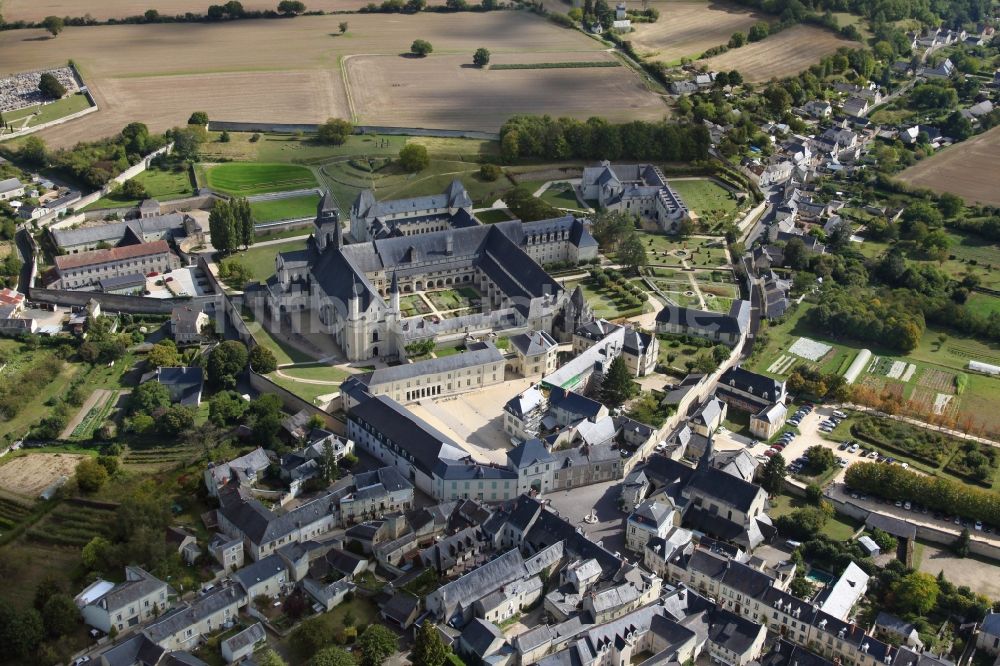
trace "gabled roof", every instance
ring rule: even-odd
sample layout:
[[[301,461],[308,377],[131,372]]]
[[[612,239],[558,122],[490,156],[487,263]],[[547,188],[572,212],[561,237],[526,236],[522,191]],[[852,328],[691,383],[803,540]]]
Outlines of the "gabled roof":
[[[527,440],[508,452],[507,456],[509,464],[513,469],[518,470],[537,464],[551,463],[554,459],[551,453],[538,438]]]
[[[738,655],[743,655],[751,648],[754,642],[761,632],[765,631],[764,626],[726,610],[719,609],[712,613],[708,633],[709,640],[718,645]]]
[[[284,560],[277,554],[273,554],[265,558],[236,570],[232,575],[243,587],[248,595],[253,586],[261,582],[272,579],[287,572]]]
[[[94,250],[76,254],[55,256],[54,261],[56,267],[59,271],[70,269],[104,264],[154,255],[169,253],[171,249],[165,240],[158,240],[138,245],[132,245],[108,249]]]
[[[489,657],[496,650],[498,643],[504,643],[505,639],[502,633],[493,623],[475,617],[465,628],[462,633],[461,639],[475,655],[481,658]]]
[[[558,343],[553,339],[551,335],[544,331],[529,331],[529,332],[512,336],[510,339],[511,344],[524,356],[536,356],[544,353],[557,346]]]
[[[533,385],[520,394],[511,399],[505,404],[504,411],[520,419],[522,419],[532,411],[546,405],[546,397]]]

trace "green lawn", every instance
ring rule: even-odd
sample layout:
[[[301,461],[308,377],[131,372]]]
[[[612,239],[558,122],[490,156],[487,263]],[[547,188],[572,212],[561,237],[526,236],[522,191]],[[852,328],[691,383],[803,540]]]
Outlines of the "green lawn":
[[[475,213],[475,215],[483,224],[493,224],[509,220],[514,219],[507,209],[492,209]]]
[[[691,211],[704,221],[710,223],[721,220],[737,209],[738,205],[734,195],[713,180],[708,178],[702,179],[686,179],[674,180],[668,179],[668,183],[678,194]]]
[[[988,316],[993,313],[1000,313],[1000,297],[978,293],[973,293],[966,303],[968,309],[982,316]]]
[[[255,223],[266,223],[289,219],[310,218],[315,216],[320,197],[318,194],[266,201],[254,202],[250,204]],[[299,234],[303,234],[303,230],[298,230]]]
[[[654,266],[660,264],[675,265],[679,266],[683,258],[694,266],[715,266],[722,265],[728,262],[728,258],[723,237],[709,237],[701,236],[684,239],[659,232],[642,231],[638,233],[646,246],[649,263]],[[675,254],[679,250],[685,251],[682,257]]]
[[[19,128],[21,127],[19,121],[27,117],[32,116],[26,127],[33,127],[56,120],[83,110],[91,106],[86,96],[80,92],[47,104],[36,105],[17,110],[4,113],[4,119]]]
[[[258,343],[268,348],[274,353],[276,360],[279,365],[298,363],[307,363],[317,360],[283,341],[278,340],[266,329],[260,323],[246,318],[246,324]]]
[[[264,193],[306,189],[317,185],[315,177],[309,168],[297,165],[274,163],[249,163],[231,162],[208,167],[200,167],[206,186],[223,193],[239,196],[245,196]]]
[[[327,395],[339,392],[339,387],[334,385],[326,385],[312,384],[290,380],[272,373],[267,377],[272,381],[312,404],[318,404],[318,400],[319,396]]]
[[[336,367],[318,363],[304,364],[292,367],[286,367],[281,369],[282,374],[295,378],[333,382],[342,382],[354,373],[340,367]]]
[[[914,250],[911,242],[901,241],[895,244],[906,250],[907,259],[917,263],[928,264],[943,271],[952,277],[959,280],[967,274],[972,274],[978,277],[982,286],[992,289],[1000,289],[1000,243],[991,242],[975,235],[952,230],[946,230],[951,244],[948,252],[949,258],[942,262],[928,260],[919,250]],[[866,240],[861,247],[861,251],[866,257],[877,258],[893,245],[884,241]]]
[[[173,169],[167,170],[155,168],[149,169],[138,175],[133,179],[143,184],[149,197],[164,201],[192,196],[194,192],[194,185],[191,178],[190,171],[186,166],[178,170]],[[103,197],[89,206],[85,210],[121,207],[134,207],[140,202],[135,199],[131,199],[119,193],[118,195]]]
[[[844,541],[851,538],[860,526],[844,516],[837,514],[830,517],[822,530],[823,534],[837,541]],[[792,513],[794,510],[808,506],[804,501],[786,494],[781,494],[771,500],[771,506],[767,512],[773,519]]]
[[[567,292],[572,292],[579,284],[582,288],[586,301],[593,309],[595,316],[599,318],[614,319],[642,312],[650,311],[652,307],[647,300],[638,312],[633,309],[625,309],[611,296],[609,291],[598,289],[591,278],[569,281],[562,285]]]
[[[540,198],[544,201],[557,208],[566,209],[579,210],[581,207],[577,199],[573,186],[567,183],[557,183],[550,185]]]
[[[296,240],[264,246],[253,246],[247,250],[235,253],[231,255],[246,266],[252,274],[253,278],[262,281],[274,274],[275,258],[278,253],[291,251],[305,248],[305,240]]]

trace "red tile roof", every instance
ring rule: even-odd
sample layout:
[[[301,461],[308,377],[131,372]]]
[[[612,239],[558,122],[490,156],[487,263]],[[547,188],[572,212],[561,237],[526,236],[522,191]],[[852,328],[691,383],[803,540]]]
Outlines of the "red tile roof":
[[[55,263],[57,269],[62,270],[109,263],[116,261],[165,253],[170,251],[168,243],[164,240],[158,240],[152,242],[113,248],[96,250],[68,255],[56,256]]]

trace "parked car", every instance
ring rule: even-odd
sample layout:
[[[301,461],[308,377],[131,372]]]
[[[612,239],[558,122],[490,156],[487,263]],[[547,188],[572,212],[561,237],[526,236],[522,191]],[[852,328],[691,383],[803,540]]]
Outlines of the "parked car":
[[[978,531],[982,531],[983,529],[983,525],[982,521],[977,520],[974,525],[974,529]]]
[[[843,442],[838,446],[838,450],[839,450],[843,451],[848,449],[848,445],[849,446],[847,442]]]
[[[842,411],[838,410],[833,412],[833,416],[834,416],[840,419],[844,419],[847,418],[847,414]]]
[[[907,510],[911,510],[911,502],[907,501],[906,501],[903,506],[903,508]]]

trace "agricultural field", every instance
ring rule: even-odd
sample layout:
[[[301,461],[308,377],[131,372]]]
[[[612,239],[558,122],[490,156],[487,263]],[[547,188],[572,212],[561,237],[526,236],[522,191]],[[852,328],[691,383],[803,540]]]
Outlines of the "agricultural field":
[[[713,70],[728,70],[737,69],[748,82],[764,82],[774,78],[780,79],[797,74],[842,47],[858,48],[858,43],[845,39],[828,30],[809,25],[799,24],[786,29],[765,39],[699,62]]]
[[[245,163],[234,162],[215,165],[199,165],[199,177],[205,185],[219,192],[236,196],[246,196],[274,192],[280,192],[304,189],[316,186],[316,180],[311,170],[306,167],[291,164]]]
[[[774,17],[748,10],[737,5],[724,2],[697,0],[651,0],[647,5],[661,12],[659,20],[654,23],[633,23],[634,30],[629,37],[637,53],[648,59],[663,62],[669,65],[679,64],[681,58],[698,58],[707,49],[727,43],[731,35],[738,31],[745,32],[755,23],[761,21],[771,22]]]
[[[191,12],[201,14],[205,12],[208,5],[201,0],[5,0],[2,5],[6,21],[40,21],[49,15],[77,17],[89,14],[99,21],[111,18],[123,18],[141,15],[148,9],[153,8],[163,15],[173,15]],[[310,0],[307,7],[311,11],[335,11],[356,10],[368,4],[366,0]],[[270,0],[246,0],[241,3],[247,11],[273,10],[277,3]],[[444,4],[435,0],[430,0],[429,5]]]
[[[59,453],[33,453],[14,457],[0,467],[0,489],[18,495],[35,499],[39,494],[62,476],[71,477],[79,463],[86,455]]]
[[[872,355],[854,384],[880,395],[891,395],[905,408],[928,419],[957,424],[969,432],[1000,432],[1000,378],[969,372],[967,368],[970,359],[1000,364],[1000,346],[960,337],[931,328],[927,329],[916,349],[904,356],[895,351],[844,339],[834,339],[810,326],[805,316],[811,306],[804,303],[781,323],[764,327],[763,332],[766,345],[751,358],[748,368],[778,378],[785,378],[798,366],[808,366],[827,374],[845,372],[862,348],[868,348]],[[813,357],[809,349],[820,349],[821,353]],[[823,351],[818,345],[829,347]]]
[[[477,47],[486,46],[501,63],[507,54],[576,61],[594,57],[606,58],[601,44],[576,31],[564,29],[526,12],[426,13],[388,18],[381,14],[350,15],[348,33],[340,36],[338,26],[343,16],[304,16],[289,20],[258,20],[188,24],[150,24],[67,27],[58,39],[49,39],[43,30],[4,31],[0,36],[0,61],[5,72],[28,71],[75,61],[101,110],[79,120],[44,130],[40,136],[53,148],[116,133],[130,121],[143,121],[153,132],[184,124],[192,111],[201,110],[220,120],[309,123],[353,115],[343,70],[351,67],[354,53],[386,56],[371,80],[349,94],[364,97],[371,109],[355,98],[356,113],[379,116],[378,103],[390,108],[407,99],[417,104],[405,117],[393,117],[393,124],[411,123],[429,127],[450,118],[465,128],[470,120],[496,130],[504,118],[491,109],[489,124],[480,118],[492,102],[519,111],[590,116],[608,111],[607,99],[617,99],[620,119],[663,117],[668,109],[655,94],[643,88],[638,77],[625,68],[508,71],[491,73],[464,67]],[[421,79],[423,87],[378,90],[379,76],[394,77],[389,68]],[[432,41],[436,55],[420,60],[402,57],[416,36]],[[555,89],[565,92],[565,102],[549,103]],[[469,86],[447,95],[459,79]]]
[[[963,197],[966,201],[995,206],[1000,206],[1000,189],[997,185],[996,157],[1000,147],[1000,127],[996,127],[955,146],[945,149],[905,170],[899,176],[900,180],[912,186],[928,188],[937,192],[949,192]]]
[[[33,543],[52,546],[82,548],[95,536],[109,536],[114,522],[114,509],[80,505],[64,501],[26,532],[26,538]]]
[[[168,170],[153,168],[147,170],[131,179],[143,184],[147,192],[148,197],[166,201],[187,197],[194,194],[194,187],[189,169],[185,168],[178,170]],[[83,210],[90,210],[121,207],[132,207],[138,205],[139,201],[135,199],[131,199],[120,193],[118,195],[102,197]]]
[[[628,68],[616,67],[484,70],[468,66],[469,56],[464,55],[434,55],[428,58],[401,58],[396,55],[356,56],[345,59],[351,110],[358,122],[366,124],[442,128],[457,127],[494,132],[508,117],[518,114],[545,114],[583,119],[595,115],[594,95],[616,100],[615,104],[601,109],[600,114],[613,122],[661,119],[667,112],[666,106],[646,89],[638,76]],[[562,55],[544,54],[498,57],[493,62],[524,62],[564,60]],[[471,115],[467,106],[455,102],[462,98],[476,99],[477,111]],[[615,56],[605,53],[585,54],[597,61],[610,61]],[[581,60],[582,54],[573,54],[573,60]]]

